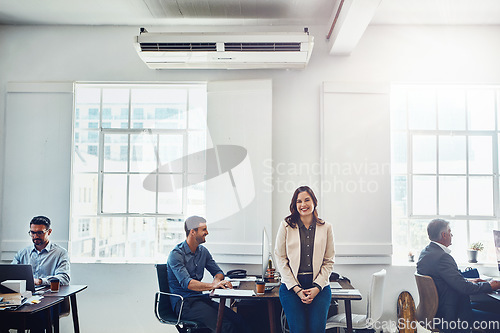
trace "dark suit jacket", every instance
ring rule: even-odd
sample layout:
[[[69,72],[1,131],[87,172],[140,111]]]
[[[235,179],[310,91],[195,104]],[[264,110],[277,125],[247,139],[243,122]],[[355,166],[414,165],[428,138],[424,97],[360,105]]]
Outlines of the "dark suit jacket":
[[[421,253],[417,265],[417,271],[419,274],[431,276],[435,283],[439,298],[439,305],[436,317],[448,321],[455,321],[460,318],[460,320],[470,320],[472,315],[469,295],[483,293],[487,293],[492,291],[490,284],[486,282],[474,283],[467,281],[461,274],[453,257],[436,244],[431,242]]]

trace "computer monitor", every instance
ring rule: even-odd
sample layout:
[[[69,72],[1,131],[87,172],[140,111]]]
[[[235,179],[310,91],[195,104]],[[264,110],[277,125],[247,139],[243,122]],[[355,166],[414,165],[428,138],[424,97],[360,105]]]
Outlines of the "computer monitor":
[[[497,264],[499,272],[500,272],[500,231],[498,230],[493,230],[494,235],[494,239],[496,255],[497,259]]]
[[[271,248],[271,243],[265,228],[263,228],[262,239],[262,279],[264,279],[268,266],[269,259],[273,257],[272,255]]]
[[[35,289],[32,266],[28,264],[0,264],[0,282],[7,280],[26,280],[26,290],[33,291],[34,293]],[[0,285],[0,292],[8,292],[7,288]]]

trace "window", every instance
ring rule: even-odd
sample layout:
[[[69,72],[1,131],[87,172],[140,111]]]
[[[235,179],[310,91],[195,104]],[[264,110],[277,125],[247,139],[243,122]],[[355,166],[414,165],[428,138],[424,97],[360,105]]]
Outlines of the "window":
[[[104,85],[77,84],[75,91],[74,135],[71,192],[71,252],[72,260],[78,262],[153,262],[159,258],[163,260],[172,247],[185,237],[183,222],[186,216],[205,213],[205,184],[196,180],[204,179],[205,161],[201,154],[194,154],[195,158],[189,158],[190,154],[203,151],[207,148],[206,111],[206,85],[190,85]]]
[[[103,119],[107,120],[111,120],[112,118],[112,112],[111,108],[104,108],[102,114],[102,119],[105,120]]]
[[[500,210],[498,168],[499,161],[500,119],[499,108],[500,86],[405,86],[394,86],[391,95],[392,163],[392,204],[394,259],[405,260],[408,252],[419,253],[429,242],[426,230],[427,223],[434,218],[442,218],[450,221],[453,235],[452,252],[457,261],[467,262],[466,250],[471,243],[479,241],[485,243],[485,250],[480,256],[482,262],[496,262],[495,250],[492,230],[498,230]]]

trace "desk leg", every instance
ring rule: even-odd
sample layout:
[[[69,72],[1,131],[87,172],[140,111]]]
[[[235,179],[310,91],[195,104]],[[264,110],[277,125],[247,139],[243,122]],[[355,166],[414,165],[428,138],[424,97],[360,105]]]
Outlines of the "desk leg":
[[[71,306],[72,315],[74,330],[75,333],[79,333],[80,332],[79,325],[78,312],[77,307],[76,294],[74,294],[70,296],[70,300]]]
[[[53,320],[54,320],[53,325],[54,329],[54,333],[58,333],[60,332],[59,327],[59,307],[60,305],[58,303],[57,305],[53,307],[54,311]],[[50,311],[49,312],[50,314]]]
[[[54,317],[54,323],[53,321],[54,327],[54,333],[59,333],[59,313],[57,313]]]
[[[275,333],[275,331],[276,323],[275,325],[274,303],[273,299],[269,298],[267,300],[268,309],[268,313],[270,328],[270,333]]]
[[[53,326],[52,319],[51,310],[50,308],[46,310],[45,311],[46,315],[47,325],[46,329],[47,331],[52,333],[53,331]],[[56,306],[58,306],[57,303]]]
[[[347,327],[347,331],[348,333],[352,333],[353,332],[352,323],[352,318],[351,305],[351,301],[346,299],[345,301],[344,299],[345,307],[346,321]]]
[[[17,330],[18,333],[21,333],[19,332],[25,333],[26,329],[26,316],[22,316],[22,320],[20,321],[20,325]]]
[[[224,311],[225,307],[226,299],[225,297],[221,297],[220,300],[218,311],[217,324],[216,329],[216,333],[221,333],[222,331],[222,324]]]

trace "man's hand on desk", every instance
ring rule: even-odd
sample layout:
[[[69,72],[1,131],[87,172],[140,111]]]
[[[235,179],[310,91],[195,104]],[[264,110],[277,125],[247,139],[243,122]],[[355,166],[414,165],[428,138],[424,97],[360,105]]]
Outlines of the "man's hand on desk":
[[[219,289],[217,288],[226,289],[233,289],[233,287],[230,281],[224,280],[223,280],[216,282],[215,280],[214,282],[215,286],[214,289]]]
[[[489,282],[491,286],[492,289],[495,290],[500,289],[500,281],[494,280],[493,280]]]
[[[190,290],[199,291],[208,291],[216,289],[233,289],[232,285],[229,281],[221,279],[224,276],[218,276],[212,281],[214,282],[208,283],[203,282],[193,279],[191,279],[188,285],[188,289]]]

